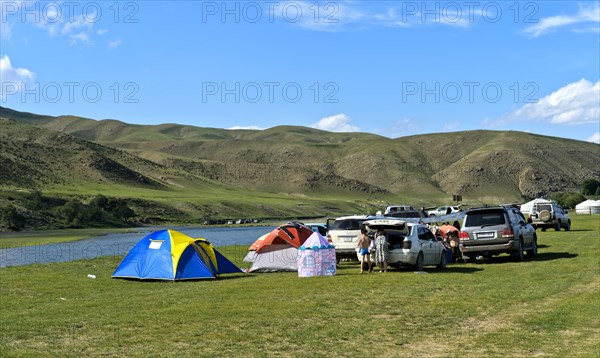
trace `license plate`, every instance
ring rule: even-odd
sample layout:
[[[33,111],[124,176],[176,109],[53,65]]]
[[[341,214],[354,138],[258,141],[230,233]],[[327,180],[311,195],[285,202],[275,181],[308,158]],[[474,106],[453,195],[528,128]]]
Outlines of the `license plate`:
[[[494,238],[494,233],[492,232],[486,232],[482,233],[478,233],[477,236],[478,239],[485,239]]]
[[[343,238],[344,242],[352,242],[353,238],[351,237],[345,237]]]

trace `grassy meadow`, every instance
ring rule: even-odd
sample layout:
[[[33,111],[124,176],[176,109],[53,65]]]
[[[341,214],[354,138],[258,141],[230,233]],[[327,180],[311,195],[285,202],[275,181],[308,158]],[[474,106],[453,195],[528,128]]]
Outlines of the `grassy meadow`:
[[[65,263],[43,264],[0,269],[0,356],[153,356],[268,357],[340,356],[421,357],[566,357],[596,357],[600,355],[600,216],[573,216],[572,232],[538,231],[539,255],[535,258],[516,263],[506,254],[490,261],[451,265],[444,271],[428,268],[421,274],[409,269],[359,275],[358,263],[341,263],[336,277],[298,278],[296,273],[247,274],[224,275],[221,279],[179,282],[145,282],[111,279],[111,275],[123,256],[116,256]],[[242,262],[246,247],[221,247],[222,253],[245,269],[248,265]],[[87,278],[88,273],[96,275],[96,279]]]

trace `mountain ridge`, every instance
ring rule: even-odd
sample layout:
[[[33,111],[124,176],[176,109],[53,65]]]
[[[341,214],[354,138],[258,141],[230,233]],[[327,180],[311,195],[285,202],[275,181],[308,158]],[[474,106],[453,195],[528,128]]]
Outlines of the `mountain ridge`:
[[[1,161],[16,171],[0,176],[0,185],[7,186],[37,185],[41,187],[76,182],[95,182],[107,185],[134,186],[157,192],[215,187],[245,193],[296,193],[313,198],[328,196],[354,197],[368,201],[370,197],[392,201],[407,200],[420,204],[445,203],[454,193],[477,203],[512,202],[560,191],[578,191],[583,180],[600,177],[600,145],[592,143],[515,131],[492,131],[482,130],[407,136],[393,139],[367,133],[336,133],[296,126],[278,126],[263,130],[231,130],[174,124],[145,125],[131,124],[116,120],[96,120],[73,116],[48,116],[16,111],[0,106],[3,130]],[[47,153],[53,153],[60,164],[52,165]],[[67,169],[72,162],[79,163],[72,169]],[[72,170],[73,174],[65,174],[64,170]]]

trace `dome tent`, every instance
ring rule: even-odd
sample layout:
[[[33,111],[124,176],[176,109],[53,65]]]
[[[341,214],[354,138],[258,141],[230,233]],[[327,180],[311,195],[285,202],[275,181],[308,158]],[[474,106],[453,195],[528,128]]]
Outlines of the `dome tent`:
[[[269,233],[260,237],[249,247],[248,252],[243,261],[253,263],[247,272],[265,272],[288,271],[297,271],[298,269],[296,260],[298,249],[313,233],[312,229],[298,222],[290,222],[278,227]]]
[[[169,230],[161,230],[152,233],[143,238],[129,251],[112,275],[113,278],[129,278],[159,280],[179,280],[209,278],[215,278],[220,274],[242,272],[238,267],[222,255],[205,239],[194,239],[180,232]]]
[[[587,200],[579,204],[577,204],[575,208],[576,214],[599,214],[600,212],[600,200]]]

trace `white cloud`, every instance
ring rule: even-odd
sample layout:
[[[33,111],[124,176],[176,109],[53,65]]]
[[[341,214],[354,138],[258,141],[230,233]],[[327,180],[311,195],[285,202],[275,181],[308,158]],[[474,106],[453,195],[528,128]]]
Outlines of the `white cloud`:
[[[25,85],[32,82],[36,76],[35,73],[25,68],[14,68],[11,63],[9,56],[5,55],[0,58],[0,85],[1,89],[0,96],[3,101],[6,100],[6,96],[12,95],[21,91]]]
[[[588,142],[597,143],[595,144],[600,144],[600,132],[596,132],[596,133],[592,135],[592,136],[587,139]]]
[[[114,49],[118,47],[123,43],[122,40],[118,39],[114,41],[110,41],[108,44],[108,46],[110,49]]]
[[[265,129],[255,125],[252,125],[248,126],[234,126],[226,129],[233,130],[261,130]]]
[[[518,115],[523,115],[527,117],[543,119],[550,119],[551,123],[560,124],[572,124],[597,123],[600,119],[600,80],[594,84],[584,79],[567,85],[541,99],[537,103],[527,104],[515,113]]]
[[[316,123],[311,124],[310,127],[322,130],[334,132],[359,132],[360,130],[357,126],[350,124],[351,118],[342,113],[331,116],[322,118],[321,120]]]
[[[88,33],[83,32],[79,32],[79,33],[69,35],[69,43],[73,45],[77,44],[78,43],[87,43],[87,44],[91,43],[90,38]]]
[[[100,29],[96,31],[96,34],[99,35],[103,35],[109,32],[107,31],[109,30],[104,29]]]
[[[542,98],[536,103],[529,103],[503,117],[500,121],[497,121],[499,124],[521,120],[529,120],[549,122],[553,124],[571,124],[569,125],[581,124],[600,123],[600,81],[592,83],[584,79],[577,82],[571,83],[548,95]]]
[[[569,26],[583,24],[588,27],[584,29],[572,29],[576,32],[584,32],[589,29],[589,22],[600,24],[600,5],[596,2],[594,5],[586,6],[580,3],[578,13],[574,15],[560,15],[543,18],[537,23],[525,29],[525,32],[530,34],[534,37],[538,37],[552,31]]]
[[[277,5],[274,9],[265,9],[265,11],[273,11],[282,21],[311,30],[335,32],[344,30],[351,26],[371,26],[400,27],[405,28],[426,25],[440,25],[456,27],[467,27],[474,21],[473,17],[480,16],[477,12],[467,13],[467,9],[459,4],[441,5],[437,2],[431,4],[423,2],[401,2],[402,5],[383,2],[384,6],[376,8],[374,4],[363,5],[366,3],[350,1],[336,2],[286,1]]]

